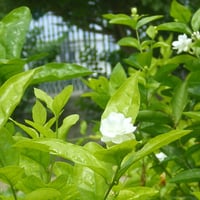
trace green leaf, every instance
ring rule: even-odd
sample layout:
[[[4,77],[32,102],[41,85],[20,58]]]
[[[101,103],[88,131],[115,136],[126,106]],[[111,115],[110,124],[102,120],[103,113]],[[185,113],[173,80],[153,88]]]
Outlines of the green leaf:
[[[28,134],[31,138],[35,138],[39,137],[38,132],[34,129],[30,127],[20,123],[12,119],[9,119],[13,122],[20,128]]]
[[[120,178],[126,171],[126,170],[136,162],[142,158],[146,156],[164,146],[190,133],[192,131],[188,130],[172,130],[172,131],[159,135],[151,139],[146,143],[142,149],[136,152],[130,153],[125,159],[122,163],[121,168],[119,171],[118,178]]]
[[[105,16],[103,17],[111,20],[109,22],[112,24],[117,24],[126,25],[132,28],[133,30],[134,28],[135,30],[136,26],[137,19],[131,18],[130,16],[123,14],[106,14],[102,16]]]
[[[154,196],[159,192],[153,188],[147,187],[134,187],[132,188],[128,187],[124,189],[122,189],[120,190],[118,195],[116,199],[117,200],[126,200],[124,199],[131,200],[149,200],[149,198]]]
[[[200,7],[194,14],[191,21],[191,25],[193,29],[193,31],[199,31],[200,27]]]
[[[0,129],[1,129],[8,119],[20,101],[26,89],[31,81],[34,74],[34,71],[26,71],[28,72],[23,72],[11,77],[11,78],[6,81],[0,88]]]
[[[31,13],[28,7],[20,7],[13,10],[7,15],[2,19],[2,23],[0,28],[3,29],[0,34],[0,44],[1,44],[5,47],[6,53],[6,58],[10,59],[13,58],[20,58],[21,54],[21,51],[25,41],[27,32],[28,32],[31,19]]]
[[[183,183],[198,182],[199,184],[200,180],[200,169],[198,168],[194,169],[196,168],[192,169],[185,170],[179,173],[169,180],[170,182],[175,183]]]
[[[45,65],[37,68],[35,70],[36,72],[32,82],[32,84],[36,84],[44,82],[54,81],[61,80],[67,80],[78,77],[90,75],[92,73],[86,68],[75,64],[61,63],[49,63]]]
[[[38,177],[33,175],[34,174],[34,170],[33,173],[30,175],[26,174],[26,178],[25,176],[23,179],[17,187],[17,188],[25,193],[29,193],[40,188],[41,188],[45,187],[45,183],[43,183],[43,181],[39,178]],[[33,163],[26,163],[28,164],[27,166],[31,168],[32,168],[31,165]],[[33,164],[33,166],[35,170],[35,166]],[[37,168],[36,168],[37,170],[39,169]]]
[[[12,186],[16,185],[19,180],[21,180],[24,173],[24,171],[21,167],[12,165],[8,166],[0,168],[0,180],[10,185],[11,184]]]
[[[123,38],[118,41],[118,45],[122,46],[126,46],[133,47],[139,50],[140,50],[140,45],[137,39],[132,37],[125,37]]]
[[[187,81],[184,81],[175,88],[173,97],[172,98],[171,105],[172,103],[172,113],[174,122],[176,125],[179,121],[181,117],[185,107],[187,103],[188,98],[187,85]]]
[[[132,119],[133,124],[138,113],[140,105],[140,94],[138,88],[138,74],[136,73],[127,79],[121,86],[113,95],[110,99],[102,116],[102,118],[106,118],[111,112],[118,112],[122,113],[127,117],[131,117]]]
[[[103,178],[96,173],[90,169],[86,167],[82,166],[75,166],[74,169],[74,178],[75,183],[81,183],[77,185],[81,198],[79,199],[83,200],[87,200],[91,199],[101,200],[105,193],[108,188],[108,185]]]
[[[14,75],[19,73],[23,71],[23,66],[24,68],[25,61],[21,59],[14,59],[6,60],[2,59],[4,60],[0,60],[0,85],[8,79]]]
[[[192,33],[191,29],[184,23],[180,22],[168,22],[157,26],[157,30],[172,31],[181,33],[190,34]]]
[[[56,136],[56,134],[49,128],[38,123],[30,121],[31,120],[25,120],[25,122],[31,126],[41,134],[42,136],[50,138],[55,138]]]
[[[75,114],[68,116],[65,118],[64,119],[62,124],[58,129],[58,138],[61,139],[66,140],[66,136],[68,132],[72,125],[73,126],[79,119],[79,115]]]
[[[175,0],[173,0],[171,4],[170,14],[175,20],[179,22],[188,23],[190,21],[191,15],[191,11],[186,7],[179,3]]]
[[[59,116],[59,115],[68,101],[73,91],[73,86],[71,85],[66,87],[53,99],[52,106],[52,111],[53,111],[55,116]]]
[[[119,62],[114,68],[110,76],[109,86],[110,85],[112,92],[111,90],[111,94],[117,90],[115,89],[118,89],[123,83],[127,78],[126,73],[121,64]]]
[[[154,16],[144,17],[137,22],[136,29],[138,29],[144,25],[148,24],[148,23],[161,18],[164,16],[161,15],[158,15]]]
[[[190,111],[192,112],[189,111],[187,112],[183,112],[184,115],[188,117],[197,121],[200,121],[200,112],[198,111]]]
[[[39,138],[41,139],[19,141],[15,146],[17,147],[24,148],[28,148],[37,149],[43,151],[48,152],[54,155],[56,155],[69,160],[73,162],[81,165],[86,166],[94,170],[98,173],[102,175],[104,177],[108,176],[103,164],[98,160],[89,152],[82,147],[80,146],[65,142],[63,140],[52,138]]]
[[[42,104],[43,103],[40,103],[37,99],[36,102],[32,109],[32,115],[33,121],[39,124],[44,125],[46,121],[47,117],[47,112],[45,108]]]
[[[159,111],[147,110],[142,110],[138,113],[137,120],[137,121],[142,122],[150,122],[166,124],[172,124],[172,120],[171,119],[169,115],[168,117],[168,115],[164,113]]]
[[[51,188],[40,188],[26,195],[25,200],[37,200],[35,199],[40,200],[60,200],[61,194],[58,190]]]
[[[19,161],[19,151],[15,148],[13,146],[15,143],[14,139],[13,141],[12,133],[5,128],[2,128],[0,134],[0,167],[2,167],[8,165],[17,165]]]
[[[146,32],[148,36],[152,39],[154,39],[157,33],[157,31],[156,27],[150,25],[147,29]],[[155,43],[158,44],[157,47],[159,44],[159,42]],[[166,43],[162,43],[165,45],[166,45]],[[156,46],[155,44],[154,47]],[[161,43],[161,42],[160,41],[160,43]]]
[[[199,200],[200,200],[200,192],[193,192],[193,193],[198,199]]]
[[[110,97],[110,91],[109,82],[107,78],[102,76],[101,75],[98,79],[90,78],[86,81],[83,82],[88,86],[88,87],[92,89],[92,92],[88,92],[83,94],[82,96],[85,97],[91,97],[92,100],[98,105],[102,108],[104,109]]]
[[[38,99],[45,103],[50,110],[52,111],[52,107],[53,99],[45,92],[37,88],[34,88],[34,93],[37,99]]]
[[[123,60],[125,61],[125,62],[130,65],[138,69],[142,69],[146,66],[150,66],[151,65],[152,57],[152,53],[151,51],[148,51],[140,53],[135,53],[128,58]]]
[[[101,160],[105,162],[112,163],[112,164],[120,166],[121,162],[127,154],[134,150],[135,146],[136,146],[137,142],[136,140],[130,140],[117,145],[115,145],[107,149],[102,148],[98,147],[100,148],[94,147],[98,145],[99,144],[93,143],[91,142],[85,145],[85,149],[87,147],[88,150],[92,151],[94,156]]]

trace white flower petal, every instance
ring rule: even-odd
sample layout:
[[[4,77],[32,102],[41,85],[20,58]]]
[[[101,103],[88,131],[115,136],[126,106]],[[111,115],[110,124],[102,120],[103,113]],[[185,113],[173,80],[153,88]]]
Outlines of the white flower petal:
[[[132,120],[129,116],[129,118],[127,118],[121,113],[111,112],[108,116],[107,118],[101,120],[100,130],[102,134],[102,136],[101,140],[104,142],[112,142],[118,144],[123,142],[124,141],[130,140],[135,138],[133,134],[132,134],[136,129],[136,127],[132,125]]]
[[[190,48],[192,41],[192,39],[187,37],[187,35],[185,34],[181,35],[178,36],[178,41],[176,41],[172,42],[173,49],[179,50],[177,52],[177,53],[186,52],[188,52]]]

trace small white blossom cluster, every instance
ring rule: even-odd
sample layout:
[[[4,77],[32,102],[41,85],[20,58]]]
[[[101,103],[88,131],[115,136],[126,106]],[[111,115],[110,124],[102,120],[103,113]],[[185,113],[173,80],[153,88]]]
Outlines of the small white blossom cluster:
[[[190,38],[185,34],[184,34],[178,36],[178,40],[173,42],[172,43],[173,49],[177,50],[178,55],[179,54],[183,52],[187,52],[192,53],[193,51],[193,43],[198,40],[200,40],[200,32],[198,31],[192,33],[191,38]]]
[[[123,113],[111,112],[106,118],[101,120],[100,130],[102,135],[101,141],[105,142],[106,143],[111,142],[117,144],[119,144],[125,141],[132,140],[130,139],[135,139],[135,137],[133,134],[133,132],[137,129],[135,128],[137,127],[133,126],[131,117],[126,118]]]

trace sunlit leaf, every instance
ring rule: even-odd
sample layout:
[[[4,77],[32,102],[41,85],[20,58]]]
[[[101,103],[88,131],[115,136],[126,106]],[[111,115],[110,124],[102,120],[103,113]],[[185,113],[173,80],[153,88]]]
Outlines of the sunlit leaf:
[[[22,97],[26,89],[30,83],[34,75],[34,71],[26,71],[28,72],[23,72],[11,77],[11,78],[6,81],[0,88],[0,129],[1,129],[17,106],[21,100]]]
[[[75,114],[68,116],[65,118],[64,119],[62,124],[58,129],[58,138],[63,139],[65,140],[68,132],[72,125],[73,126],[79,119],[79,115]]]
[[[43,103],[40,103],[37,99],[36,102],[32,109],[32,115],[33,121],[42,125],[46,122],[47,117],[47,113],[46,108],[41,104]]]
[[[113,95],[110,99],[102,116],[102,118],[106,118],[111,112],[118,112],[122,113],[127,117],[131,117],[132,119],[133,124],[138,113],[140,105],[140,94],[138,88],[138,77],[137,73],[127,79],[121,86]]]
[[[198,9],[194,14],[191,21],[191,25],[194,31],[199,31],[200,27],[200,9]]]

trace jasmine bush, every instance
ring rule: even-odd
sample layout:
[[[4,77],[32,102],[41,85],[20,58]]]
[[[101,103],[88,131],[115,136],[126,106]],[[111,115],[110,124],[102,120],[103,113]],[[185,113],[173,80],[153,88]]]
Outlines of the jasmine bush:
[[[154,26],[154,21],[160,19],[162,15],[156,16],[140,15],[136,8],[132,8],[130,16],[123,14],[108,14],[104,16],[112,24],[124,25],[135,31],[136,37],[129,36],[121,39],[117,44],[133,48],[133,53],[123,61],[129,66],[127,75],[121,63],[116,64],[110,77],[89,78],[83,82],[92,90],[82,95],[92,99],[102,110],[98,131],[88,137],[98,141],[90,141],[83,145],[68,142],[68,130],[78,121],[79,117],[76,113],[65,117],[60,124],[60,117],[73,91],[73,86],[68,86],[54,98],[38,88],[34,89],[36,101],[32,109],[32,120],[25,120],[24,125],[12,118],[12,113],[21,99],[27,87],[36,83],[86,76],[92,74],[86,68],[73,64],[60,64],[52,63],[24,72],[23,67],[27,60],[21,59],[20,54],[25,35],[30,19],[30,10],[25,7],[18,8],[7,15],[1,22],[1,38],[0,42],[1,54],[0,72],[2,83],[0,90],[0,180],[9,187],[1,192],[0,199],[20,199],[57,200],[78,199],[83,200],[94,199],[98,200],[151,199],[200,199],[199,184],[200,176],[199,149],[200,109],[199,98],[200,74],[199,47],[200,9],[193,13],[186,7],[173,0],[171,6],[170,14],[174,21]],[[168,34],[167,38],[162,37],[163,30]],[[17,132],[16,126],[21,129]]]

